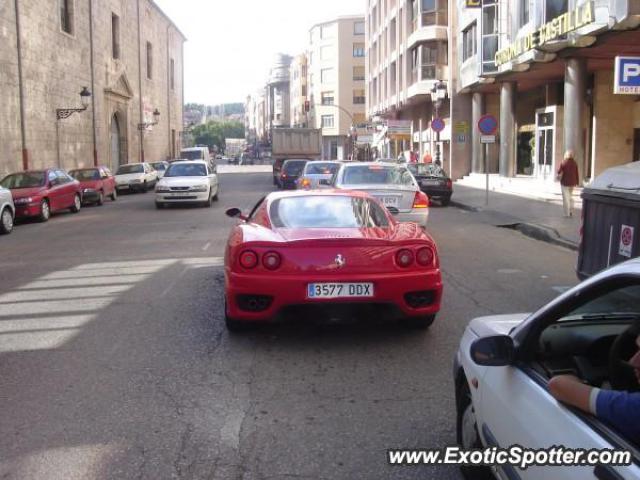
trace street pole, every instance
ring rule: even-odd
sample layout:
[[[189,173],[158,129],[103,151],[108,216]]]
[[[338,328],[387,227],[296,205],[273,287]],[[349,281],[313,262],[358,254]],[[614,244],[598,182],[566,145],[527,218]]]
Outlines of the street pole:
[[[484,163],[486,182],[485,203],[485,207],[489,205],[489,177],[488,160],[489,144],[485,142],[484,147]]]
[[[61,159],[60,138],[60,119],[56,119],[56,155],[57,167],[61,169]]]

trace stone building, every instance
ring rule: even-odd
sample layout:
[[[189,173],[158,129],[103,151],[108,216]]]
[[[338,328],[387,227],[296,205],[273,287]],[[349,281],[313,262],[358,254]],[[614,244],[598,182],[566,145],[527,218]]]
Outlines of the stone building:
[[[59,165],[67,169],[98,164],[116,168],[119,164],[144,160],[152,161],[175,157],[182,131],[183,81],[183,34],[152,0],[16,0],[0,3],[0,150],[0,175],[13,171]],[[59,109],[81,108],[80,93],[84,86],[92,93],[87,109],[70,115],[56,114]],[[143,125],[154,122],[154,111],[160,112],[156,126]]]

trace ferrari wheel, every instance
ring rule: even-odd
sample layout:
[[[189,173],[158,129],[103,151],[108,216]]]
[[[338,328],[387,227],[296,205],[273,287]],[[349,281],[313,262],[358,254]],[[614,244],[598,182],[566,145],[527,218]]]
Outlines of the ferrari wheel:
[[[465,450],[469,450],[482,449],[483,447],[478,431],[477,421],[471,395],[469,389],[466,379],[463,379],[457,393],[457,401],[456,430],[457,442],[460,447]],[[488,467],[484,466],[461,466],[460,469],[465,479],[472,480],[487,480],[495,478]]]
[[[405,319],[405,322],[408,327],[418,329],[425,329],[429,328],[435,319],[435,315],[426,315],[419,317],[409,317]]]

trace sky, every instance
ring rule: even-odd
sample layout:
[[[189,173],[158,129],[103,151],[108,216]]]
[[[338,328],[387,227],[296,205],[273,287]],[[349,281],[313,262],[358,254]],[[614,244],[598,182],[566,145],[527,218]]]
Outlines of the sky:
[[[295,55],[304,51],[308,42],[308,30],[314,25],[342,15],[364,15],[367,0],[155,0],[158,5],[174,22],[187,38],[185,45],[185,103],[195,102],[210,105],[235,102],[245,102],[246,96],[264,85],[276,53]]]

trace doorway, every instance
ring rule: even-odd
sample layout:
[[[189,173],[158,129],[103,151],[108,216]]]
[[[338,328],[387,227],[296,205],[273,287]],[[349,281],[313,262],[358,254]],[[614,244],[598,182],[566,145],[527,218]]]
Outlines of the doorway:
[[[121,152],[121,132],[117,114],[114,114],[111,121],[111,169],[115,172],[118,168],[123,162]]]
[[[636,128],[634,129],[633,146],[633,157],[632,161],[640,161],[640,129]]]
[[[535,177],[545,180],[554,178],[553,172],[555,153],[555,138],[556,116],[555,107],[548,107],[548,108],[537,110],[536,116],[535,164],[533,173]]]

